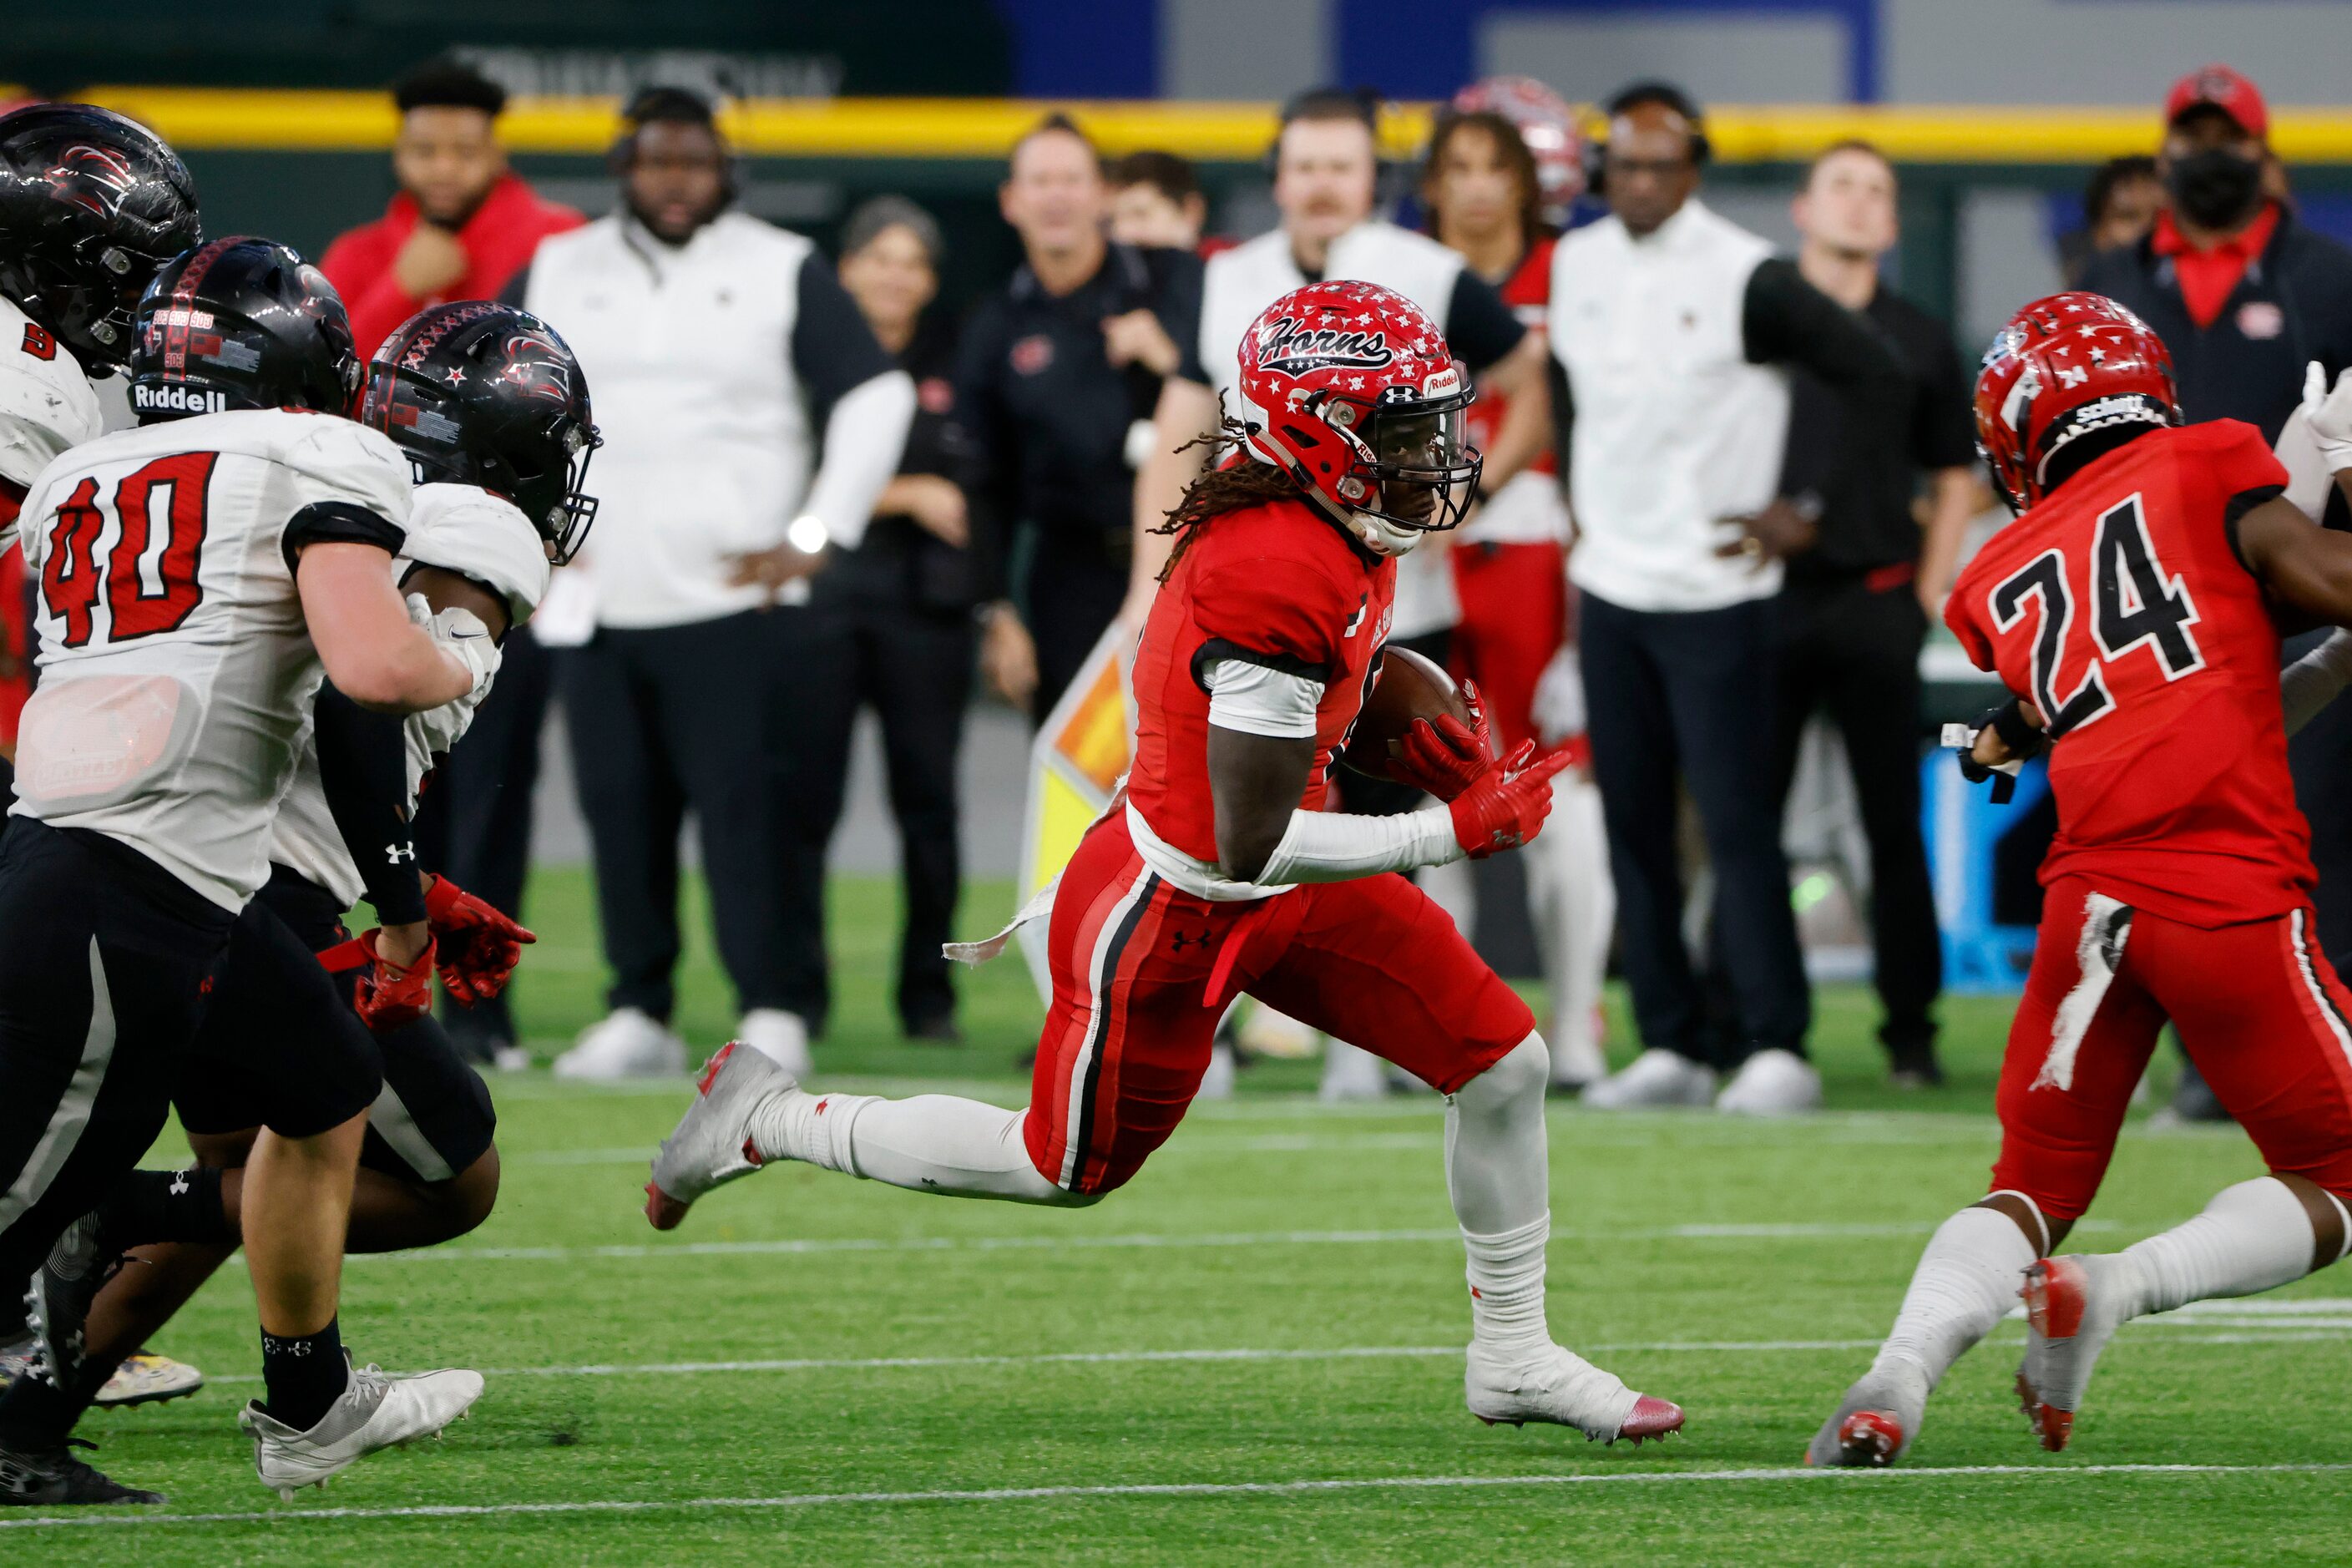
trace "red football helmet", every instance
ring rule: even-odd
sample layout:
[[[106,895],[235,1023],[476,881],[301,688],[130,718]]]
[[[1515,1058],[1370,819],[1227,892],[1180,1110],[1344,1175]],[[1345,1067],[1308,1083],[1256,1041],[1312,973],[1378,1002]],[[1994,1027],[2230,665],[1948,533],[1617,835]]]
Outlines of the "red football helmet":
[[[1463,415],[1474,397],[1469,377],[1452,356],[1439,328],[1419,306],[1398,293],[1365,281],[1326,281],[1294,290],[1269,306],[1244,333],[1239,350],[1241,416],[1253,454],[1289,473],[1350,534],[1378,554],[1402,555],[1431,532],[1451,529],[1463,521],[1483,459],[1465,440]]]
[[[1501,76],[1485,79],[1462,88],[1453,98],[1451,108],[1457,112],[1492,111],[1500,115],[1517,128],[1536,163],[1542,206],[1554,223],[1564,222],[1571,204],[1585,189],[1584,146],[1575,110],[1545,83],[1526,76]]]
[[[2128,425],[2168,426],[2183,423],[2172,365],[2163,341],[2132,311],[2102,295],[2070,290],[2047,297],[2022,308],[1994,338],[1975,386],[1974,407],[1980,452],[2011,510],[2021,512],[2044,498],[2051,462],[2066,447],[2089,434]]]

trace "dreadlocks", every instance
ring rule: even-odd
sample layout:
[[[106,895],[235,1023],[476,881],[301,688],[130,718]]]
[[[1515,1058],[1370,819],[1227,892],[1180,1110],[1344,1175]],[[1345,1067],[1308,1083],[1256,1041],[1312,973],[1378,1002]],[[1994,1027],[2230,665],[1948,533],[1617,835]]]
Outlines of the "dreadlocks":
[[[1219,467],[1230,450],[1241,450],[1250,433],[1249,426],[1224,412],[1221,397],[1217,426],[1177,448],[1180,452],[1205,447],[1212,468],[1186,488],[1178,506],[1165,514],[1167,521],[1151,532],[1176,537],[1169,558],[1158,576],[1164,584],[1198,533],[1219,515],[1276,501],[1300,499],[1305,491],[1288,473],[1267,463],[1248,459],[1228,467]]]

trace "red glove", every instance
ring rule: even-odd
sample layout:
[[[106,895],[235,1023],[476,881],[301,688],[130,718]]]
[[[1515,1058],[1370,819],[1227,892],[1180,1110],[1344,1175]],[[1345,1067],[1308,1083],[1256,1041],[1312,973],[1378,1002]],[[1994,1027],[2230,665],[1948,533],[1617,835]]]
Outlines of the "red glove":
[[[505,987],[520,961],[521,945],[535,942],[535,935],[482,900],[463,890],[445,877],[436,876],[425,894],[426,917],[440,952],[440,978],[452,997],[462,1005],[472,1005],[498,995]]]
[[[1468,725],[1449,714],[1414,721],[1399,742],[1399,755],[1392,760],[1391,773],[1446,803],[1454,800],[1495,765],[1489,721],[1475,683],[1465,680],[1461,690],[1473,720]]]
[[[1471,858],[1484,858],[1501,850],[1517,847],[1535,838],[1551,810],[1550,780],[1569,764],[1568,754],[1557,752],[1538,760],[1533,741],[1526,742],[1449,804],[1456,838]]]
[[[361,1020],[372,1031],[388,1030],[424,1017],[431,1011],[435,943],[430,940],[414,963],[404,969],[394,964],[377,951],[380,930],[373,929],[357,938],[320,952],[319,960],[331,973],[360,967],[354,1006]]]

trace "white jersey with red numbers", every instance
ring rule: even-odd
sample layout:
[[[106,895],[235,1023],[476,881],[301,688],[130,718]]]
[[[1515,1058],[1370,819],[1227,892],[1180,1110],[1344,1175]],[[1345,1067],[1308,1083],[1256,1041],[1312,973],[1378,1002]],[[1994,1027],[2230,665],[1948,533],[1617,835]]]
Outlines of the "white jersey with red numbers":
[[[1570,535],[1569,512],[1553,453],[1548,447],[1536,460],[1492,492],[1454,538],[1462,544],[1566,542]],[[1497,292],[1528,329],[1544,331],[1556,238],[1546,235],[1532,247]],[[1507,396],[1483,384],[1465,418],[1469,439],[1480,451],[1490,451],[1510,405]]]
[[[546,594],[551,573],[543,542],[526,517],[507,500],[473,486],[436,482],[415,489],[404,551],[393,569],[403,579],[413,566],[428,565],[457,572],[479,583],[506,601],[510,628],[526,623]],[[331,891],[347,910],[364,896],[365,884],[332,817],[315,747],[307,736],[292,785],[276,819],[269,858]],[[465,733],[490,687],[486,683],[453,702],[405,718],[407,805],[413,809],[426,775]]]
[[[101,407],[78,361],[45,329],[34,321],[14,302],[0,297],[0,498],[29,486],[41,470],[64,451],[99,437],[102,428]],[[0,499],[0,549],[15,533],[11,506]]]
[[[27,574],[38,581],[39,687],[22,715],[14,813],[121,839],[226,909],[239,910],[267,879],[271,820],[291,782],[322,674],[296,587],[291,560],[310,541],[359,541],[398,549],[410,514],[410,465],[387,437],[340,417],[298,411],[222,411],[102,436],[52,463],[33,483],[21,514]]]

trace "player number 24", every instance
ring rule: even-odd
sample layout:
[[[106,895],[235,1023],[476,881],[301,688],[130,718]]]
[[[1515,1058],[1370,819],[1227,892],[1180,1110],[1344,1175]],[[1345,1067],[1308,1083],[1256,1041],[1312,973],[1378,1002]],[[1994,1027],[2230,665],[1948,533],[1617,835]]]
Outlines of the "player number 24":
[[[2093,546],[2091,625],[2095,652],[2075,689],[2062,697],[2055,689],[2075,616],[2062,552],[2049,549],[1994,587],[1989,602],[1999,631],[2015,628],[2034,601],[2040,614],[2030,659],[2034,697],[2053,737],[2094,721],[2116,706],[2105,668],[2143,645],[2151,646],[2166,682],[2179,680],[2205,667],[2192,628],[2200,617],[2183,580],[2165,574],[2148,535],[2140,497],[2133,495],[2101,516]]]
[[[199,557],[207,525],[207,487],[219,454],[192,451],[156,458],[120,480],[107,507],[121,520],[121,532],[105,560],[103,591],[110,614],[109,641],[124,641],[177,629],[200,602]],[[41,589],[50,614],[64,624],[63,646],[75,648],[89,642],[101,586],[96,547],[107,521],[95,479],[85,476],[58,511],[43,552]]]

